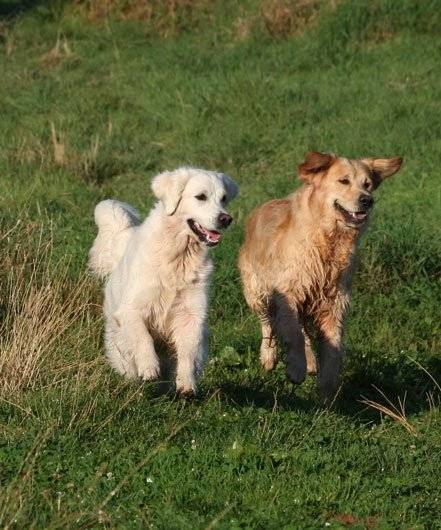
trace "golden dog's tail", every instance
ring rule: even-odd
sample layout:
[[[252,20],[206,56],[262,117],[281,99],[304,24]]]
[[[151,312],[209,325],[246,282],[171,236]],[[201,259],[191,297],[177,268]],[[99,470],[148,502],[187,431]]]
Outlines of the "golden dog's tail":
[[[106,200],[101,202],[96,206],[94,214],[95,221],[98,227],[98,234],[89,253],[89,267],[98,277],[103,278],[113,271],[122,257],[133,229],[141,223],[139,214],[137,210],[128,204],[115,200]]]

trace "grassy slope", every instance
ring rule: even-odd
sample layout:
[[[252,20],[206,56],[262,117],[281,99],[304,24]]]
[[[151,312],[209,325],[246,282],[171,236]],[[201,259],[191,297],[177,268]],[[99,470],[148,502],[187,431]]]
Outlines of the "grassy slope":
[[[238,38],[236,29],[258,15],[253,1],[239,7],[233,2],[195,23],[198,30],[167,39],[155,37],[145,24],[109,20],[100,24],[88,22],[71,10],[35,8],[5,26],[0,71],[0,149],[2,233],[1,312],[6,321],[1,345],[4,358],[2,378],[0,467],[0,524],[52,528],[81,526],[195,528],[321,528],[328,520],[335,529],[352,521],[354,528],[435,528],[439,519],[441,429],[436,384],[414,361],[424,365],[435,379],[441,380],[439,301],[441,193],[439,184],[441,39],[436,35],[440,2],[398,4],[384,0],[371,13],[364,3],[341,4],[337,12],[324,12],[313,29],[292,38],[270,38],[258,23],[246,38]],[[132,203],[146,213],[152,202],[148,179],[160,170],[183,164],[222,169],[237,177],[242,194],[231,208],[238,222],[214,254],[217,267],[212,291],[211,320],[211,357],[198,400],[188,403],[159,394],[157,386],[126,384],[108,370],[101,356],[100,287],[84,274],[87,251],[94,236],[92,209],[97,200],[111,195]],[[296,186],[295,167],[307,149],[329,150],[349,156],[401,154],[407,159],[404,169],[380,190],[373,220],[363,244],[346,337],[348,353],[343,393],[332,411],[322,411],[317,405],[313,379],[295,391],[285,381],[282,365],[270,377],[261,373],[257,362],[258,328],[241,295],[235,263],[245,216],[260,201],[286,194]],[[360,403],[363,395],[385,404],[375,385],[395,403],[406,396],[407,418],[417,437],[397,423]],[[61,318],[59,337],[52,342],[46,307]],[[66,152],[55,163],[51,122]],[[37,291],[30,293],[27,282],[33,269]],[[85,282],[77,298],[70,302],[79,280]],[[35,357],[29,378],[22,366]],[[12,285],[21,278],[24,282],[14,293]]]

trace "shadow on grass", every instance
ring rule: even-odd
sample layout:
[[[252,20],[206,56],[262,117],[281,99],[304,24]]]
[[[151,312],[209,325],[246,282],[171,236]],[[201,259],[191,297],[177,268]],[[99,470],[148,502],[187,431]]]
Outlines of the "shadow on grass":
[[[416,414],[430,410],[432,406],[439,403],[440,391],[436,384],[441,382],[441,359],[433,358],[425,361],[424,369],[406,356],[402,361],[387,361],[385,354],[373,353],[369,362],[357,352],[352,352],[345,371],[344,380],[340,393],[331,408],[335,413],[344,415],[361,424],[381,422],[381,416],[377,410],[366,405],[362,400],[369,400],[386,405],[389,409],[391,403],[400,409],[400,402],[404,404],[405,415]],[[316,378],[310,375],[306,382],[307,390],[287,383],[284,373],[281,371],[276,374],[265,375],[265,381],[256,376],[245,384],[230,382],[225,382],[217,386],[220,397],[225,398],[230,405],[238,408],[254,406],[268,410],[289,410],[311,414],[322,408],[316,389]],[[212,388],[199,398],[206,401],[213,393]]]
[[[366,363],[362,366],[359,360],[363,358],[357,352],[353,352],[348,356],[353,357],[346,370],[345,380],[340,398],[336,403],[336,410],[344,414],[365,416],[366,413],[373,414],[378,417],[378,412],[366,410],[366,405],[360,402],[365,399],[380,403],[387,404],[385,397],[398,407],[400,402],[404,404],[406,414],[415,414],[429,410],[432,404],[428,396],[435,396],[435,403],[438,403],[440,391],[437,386],[441,381],[441,360],[433,357],[425,361],[424,370],[415,362],[405,356],[401,361],[386,361],[386,353],[371,352],[375,360],[368,363],[363,359]],[[369,358],[369,354],[365,357]]]
[[[294,386],[291,391],[274,389],[274,390],[263,388],[257,388],[253,385],[245,385],[230,383],[225,383],[219,387],[220,394],[226,398],[233,407],[248,407],[253,406],[269,410],[293,410],[307,412],[311,412],[317,408],[317,401],[312,399],[310,400],[302,396],[296,395]]]
[[[65,7],[69,4],[69,0],[7,0],[3,1],[0,1],[0,22],[7,23],[14,23],[17,18],[24,14],[33,10],[39,10],[39,16],[43,19],[53,21],[59,19]]]
[[[0,19],[12,19],[25,12],[37,7],[48,2],[42,2],[42,0],[29,0],[19,1],[9,0],[11,1],[1,2],[0,5]]]

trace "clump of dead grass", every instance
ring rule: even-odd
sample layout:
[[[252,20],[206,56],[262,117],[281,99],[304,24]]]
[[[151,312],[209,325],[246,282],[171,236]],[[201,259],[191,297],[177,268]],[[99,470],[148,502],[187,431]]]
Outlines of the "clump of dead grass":
[[[322,3],[320,0],[263,0],[261,8],[261,14],[265,29],[273,37],[288,37],[300,33],[314,22],[319,14]]]
[[[47,139],[42,139],[31,136],[23,137],[17,147],[10,149],[9,156],[12,163],[21,164],[32,164],[37,165],[42,169],[51,169],[55,166],[66,170],[77,176],[86,183],[100,185],[113,177],[123,173],[125,169],[122,161],[112,148],[112,127],[110,121],[106,132],[102,134],[96,134],[90,141],[89,146],[81,150],[74,148],[69,140],[69,132],[58,126],[53,122],[49,122],[48,127]]]
[[[126,20],[134,20],[142,22],[156,34],[162,37],[166,37],[178,34],[183,30],[193,29],[197,20],[211,10],[214,3],[209,0],[74,0],[74,6],[91,21],[102,21],[110,17]]]
[[[74,0],[74,8],[89,20],[96,21],[103,21],[110,17],[125,20],[136,20],[145,24],[149,32],[162,37],[176,36],[183,31],[194,31],[201,27],[206,27],[206,21],[215,22],[218,12],[223,7],[221,2],[211,0]],[[245,8],[241,16],[235,20],[236,36],[239,40],[244,40],[256,31],[268,33],[273,37],[288,37],[301,32],[317,19],[324,0],[264,0],[255,8]]]
[[[56,41],[54,46],[46,53],[40,59],[42,66],[47,67],[47,68],[56,66],[61,63],[64,59],[72,57],[73,53],[66,37],[59,34]]]
[[[360,402],[376,410],[390,418],[405,429],[410,434],[416,437],[418,436],[418,432],[415,427],[407,417],[405,409],[405,396],[402,400],[399,396],[397,406],[378,388],[374,387],[385,401],[385,403],[380,403],[367,398],[362,399]]]
[[[2,319],[0,339],[0,397],[8,400],[13,399],[23,391],[40,386],[53,379],[53,375],[65,361],[63,349],[67,335],[76,326],[75,337],[85,337],[84,329],[87,322],[90,303],[88,292],[90,294],[89,278],[85,275],[76,282],[69,278],[67,261],[56,261],[52,254],[53,238],[50,230],[45,230],[35,224],[22,222],[6,233],[1,244],[0,268],[3,272],[1,278],[0,305],[2,313]]]

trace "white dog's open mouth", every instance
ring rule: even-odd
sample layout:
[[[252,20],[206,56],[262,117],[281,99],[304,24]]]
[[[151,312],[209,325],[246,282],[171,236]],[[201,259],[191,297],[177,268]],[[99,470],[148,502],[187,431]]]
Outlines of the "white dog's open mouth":
[[[351,212],[347,210],[342,206],[335,199],[334,204],[335,209],[341,213],[346,223],[355,226],[362,226],[367,219],[369,215],[369,211],[363,211]]]
[[[209,230],[203,227],[198,223],[192,219],[188,219],[187,222],[191,229],[201,242],[205,243],[208,246],[216,246],[219,242],[221,238],[221,233],[215,230]]]

